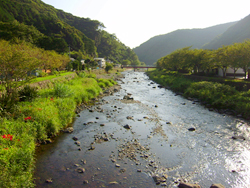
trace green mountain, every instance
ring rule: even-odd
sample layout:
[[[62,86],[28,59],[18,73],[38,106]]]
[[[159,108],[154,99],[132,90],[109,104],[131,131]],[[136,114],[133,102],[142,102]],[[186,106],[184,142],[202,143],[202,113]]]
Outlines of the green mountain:
[[[125,59],[130,61],[131,63],[138,64],[140,63],[138,58],[134,51],[124,45],[113,35],[103,30],[104,26],[101,22],[87,18],[82,18],[74,16],[61,10],[55,9],[53,6],[46,4],[40,0],[0,0],[0,39],[11,40],[14,38],[20,38],[31,42],[39,47],[49,50],[54,50],[60,53],[64,53],[68,52],[69,46],[72,51],[81,51],[84,55],[88,55],[93,57],[97,56],[107,58],[115,62],[120,62]]]
[[[228,23],[214,26],[203,29],[184,29],[173,31],[173,32],[162,35],[156,36],[150,39],[138,47],[134,48],[135,53],[137,54],[140,60],[140,61],[144,62],[149,65],[151,65],[155,62],[160,58],[169,54],[177,49],[189,46],[192,46],[192,48],[200,48],[205,44],[209,42],[213,39],[220,34],[224,32],[231,26],[235,24],[237,22],[230,22],[232,23]]]
[[[239,21],[235,24],[229,28],[223,33],[215,38],[211,41],[203,46],[203,48],[208,49],[216,49],[222,46],[223,45],[230,45],[234,43],[237,43],[242,42],[247,39],[250,39],[250,14],[243,19]]]

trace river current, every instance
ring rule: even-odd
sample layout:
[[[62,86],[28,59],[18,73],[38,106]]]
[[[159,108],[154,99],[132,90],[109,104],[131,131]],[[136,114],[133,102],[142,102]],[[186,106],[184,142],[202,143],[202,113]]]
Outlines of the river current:
[[[94,106],[79,113],[73,125],[74,132],[69,134],[63,133],[51,144],[43,146],[37,154],[35,177],[36,187],[139,187],[157,187],[161,186],[172,187],[177,187],[180,181],[184,182],[197,183],[202,187],[209,187],[214,183],[219,183],[228,188],[245,188],[250,187],[250,158],[249,123],[241,119],[212,111],[204,107],[194,100],[188,100],[166,89],[151,81],[145,73],[128,71],[123,73],[125,77],[118,83],[122,86],[119,91],[96,102]],[[134,100],[123,101],[124,96],[128,96]],[[154,177],[162,177],[158,185]],[[49,184],[46,180],[51,180]]]

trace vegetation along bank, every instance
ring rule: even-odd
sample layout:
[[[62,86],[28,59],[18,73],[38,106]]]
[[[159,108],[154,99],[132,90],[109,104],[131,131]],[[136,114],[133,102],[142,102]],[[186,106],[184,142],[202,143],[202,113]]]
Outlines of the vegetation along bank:
[[[250,90],[244,91],[239,91],[235,89],[236,88],[227,84],[216,82],[216,78],[214,81],[204,81],[194,80],[182,75],[182,74],[175,71],[168,71],[164,69],[161,70],[157,69],[147,72],[147,73],[151,79],[165,87],[169,88],[175,92],[181,94],[187,98],[195,101],[199,101],[211,110],[219,111],[217,112],[221,113],[225,113],[233,115],[244,118],[250,120]]]
[[[111,79],[97,78],[94,73],[87,74],[84,72],[76,73],[64,76],[60,76],[52,81],[47,80],[42,86],[45,88],[38,90],[34,87],[27,85],[22,88],[16,97],[20,100],[12,101],[13,102],[8,109],[1,107],[0,126],[0,187],[34,187],[33,178],[33,173],[35,161],[35,151],[36,145],[51,142],[51,138],[55,136],[72,122],[76,114],[75,111],[77,106],[88,101],[103,92],[107,88],[117,83]],[[40,86],[40,83],[32,83],[33,85]],[[2,105],[4,101],[2,97],[1,101]],[[6,104],[11,100],[7,99]],[[118,73],[114,74],[112,75],[120,75]]]

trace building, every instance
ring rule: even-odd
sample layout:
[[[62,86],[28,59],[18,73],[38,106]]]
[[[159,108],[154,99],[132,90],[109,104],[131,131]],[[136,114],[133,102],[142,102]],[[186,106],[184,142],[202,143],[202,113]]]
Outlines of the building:
[[[106,64],[106,62],[104,58],[94,58],[95,61],[97,61],[98,65],[100,68],[104,68]]]

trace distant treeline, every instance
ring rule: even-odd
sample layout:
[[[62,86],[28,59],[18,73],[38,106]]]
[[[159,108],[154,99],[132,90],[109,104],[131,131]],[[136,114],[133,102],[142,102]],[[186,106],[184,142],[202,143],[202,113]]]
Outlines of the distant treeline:
[[[246,74],[250,65],[250,53],[249,55],[250,47],[250,41],[247,40],[242,43],[235,43],[232,45],[222,47],[216,50],[196,49],[189,49],[192,47],[187,47],[179,49],[164,57],[160,58],[157,62],[157,66],[159,69],[163,69],[188,72],[194,71],[194,73],[202,72],[205,73],[209,73],[208,69],[209,70],[218,68],[222,69],[224,77],[226,75],[226,71],[229,67],[233,69],[235,74],[238,69],[242,68]]]

